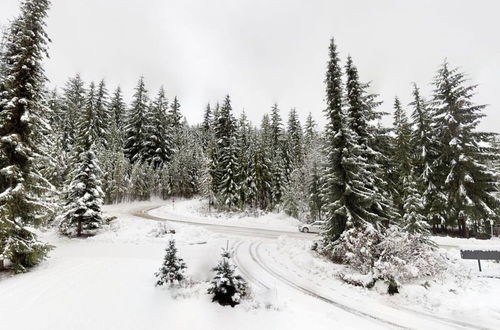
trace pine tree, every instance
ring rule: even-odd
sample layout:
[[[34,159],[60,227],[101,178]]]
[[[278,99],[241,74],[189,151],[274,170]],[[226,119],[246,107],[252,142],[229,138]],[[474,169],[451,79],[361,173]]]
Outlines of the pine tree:
[[[169,114],[170,124],[174,129],[180,128],[182,120],[182,116],[180,112],[180,104],[178,100],[177,96],[175,96],[173,101],[172,101]]]
[[[109,95],[106,86],[105,81],[101,80],[98,85],[96,89],[95,102],[96,119],[95,125],[95,129],[97,133],[98,138],[97,143],[107,148],[111,132],[110,127],[111,127],[110,123],[112,122],[114,116],[110,111],[109,99]]]
[[[288,145],[291,158],[293,166],[301,166],[304,160],[303,139],[303,134],[300,122],[295,108],[291,108],[289,115],[287,131],[288,139]]]
[[[26,227],[45,222],[51,215],[50,204],[44,203],[44,196],[50,191],[50,185],[39,172],[36,164],[43,152],[43,136],[46,132],[47,110],[44,94],[44,86],[46,79],[42,64],[47,52],[48,37],[45,31],[45,21],[50,4],[49,0],[26,0],[21,2],[21,15],[12,22],[2,55],[4,78],[0,92],[0,227],[0,259],[9,259],[15,272],[25,272],[28,268],[34,266],[44,259],[50,247],[38,241],[36,234]]]
[[[102,183],[101,178],[103,174],[100,168],[98,160],[95,152],[95,145],[99,138],[96,132],[97,110],[95,103],[94,85],[91,84],[86,106],[78,124],[78,130],[76,170],[72,173],[73,177],[69,186],[66,198],[65,210],[60,223],[60,230],[63,234],[71,236],[80,236],[92,234],[101,227],[103,220],[101,207],[102,207],[104,194],[102,190]]]
[[[125,153],[130,162],[134,163],[142,161],[144,154],[144,146],[143,142],[146,140],[147,128],[147,124],[146,120],[149,109],[148,108],[148,93],[145,87],[144,78],[141,77],[136,88],[130,111],[127,120],[127,124],[125,127]]]
[[[433,217],[431,210],[433,201],[437,199],[435,185],[431,180],[432,178],[431,171],[433,158],[436,153],[433,149],[434,148],[432,124],[432,117],[431,112],[426,101],[420,94],[418,87],[414,83],[413,88],[413,100],[409,105],[414,109],[411,116],[413,129],[411,143],[414,149],[413,156],[413,162],[415,170],[415,174],[420,184],[418,189],[422,196],[424,205],[423,215],[430,221]]]
[[[432,103],[434,116],[432,126],[437,144],[435,158],[431,171],[432,181],[436,182],[437,196],[432,206],[436,216],[434,220],[442,219],[442,223],[453,226],[458,225],[465,237],[467,227],[479,223],[483,220],[497,218],[496,212],[500,201],[497,194],[499,177],[497,172],[487,164],[497,157],[488,146],[492,135],[476,130],[482,117],[485,106],[474,104],[472,100],[475,94],[476,85],[466,85],[466,75],[457,69],[450,69],[446,61],[438,71],[433,82],[434,90]]]
[[[75,146],[78,133],[77,130],[77,125],[79,121],[80,112],[85,106],[86,91],[80,75],[76,75],[74,78],[70,78],[66,84],[63,95],[63,103],[62,105],[64,114],[63,115],[63,145],[65,149],[65,152],[69,153],[73,150],[73,146]]]
[[[143,158],[156,169],[161,168],[171,160],[173,153],[173,143],[167,116],[168,101],[167,101],[163,87],[162,86],[155,101],[147,115],[147,119],[146,130],[147,132],[144,143],[144,153]]]
[[[253,184],[251,173],[252,150],[251,147],[251,128],[247,118],[245,112],[243,111],[239,120],[238,123],[236,135],[236,143],[238,158],[237,163],[238,167],[237,172],[237,181],[240,207],[243,208],[247,203],[251,203],[252,198],[254,197],[252,188]]]
[[[319,136],[317,129],[317,125],[314,120],[311,113],[309,113],[307,118],[306,121],[304,129],[304,147],[307,149],[314,145],[316,143]]]
[[[235,120],[232,114],[232,109],[229,96],[226,96],[223,106],[220,108],[215,126],[216,152],[215,168],[213,172],[214,181],[218,184],[216,188],[220,206],[230,209],[237,207],[239,203],[237,180],[237,170],[238,166],[237,162],[236,133],[236,127]]]
[[[214,278],[211,282],[211,286],[208,290],[208,294],[214,295],[212,301],[224,306],[230,305],[232,307],[240,303],[242,297],[244,297],[247,293],[247,282],[239,275],[235,274],[236,267],[231,260],[231,253],[227,250],[223,250],[222,257],[217,266],[213,270],[216,274]]]
[[[334,40],[332,39],[330,44],[329,53],[330,59],[328,63],[326,78],[327,109],[325,111],[327,118],[327,124],[325,130],[325,149],[324,182],[322,188],[322,197],[326,214],[325,215],[326,223],[323,235],[325,247],[328,251],[332,245],[346,229],[363,227],[368,224],[380,222],[383,218],[380,214],[379,195],[373,186],[373,174],[367,164],[367,150],[366,141],[368,137],[366,118],[363,113],[362,93],[357,80],[357,71],[353,70],[352,62],[348,61],[347,69],[348,77],[346,103],[349,116],[344,113],[343,108],[342,73]],[[367,134],[362,139],[357,132]]]
[[[402,222],[403,229],[412,233],[429,233],[429,226],[423,214],[424,212],[424,207],[423,200],[417,188],[417,179],[414,175],[413,170],[412,169],[402,181],[403,189],[403,201],[402,210],[403,208],[402,216],[403,224]]]
[[[394,142],[394,148],[392,157],[393,167],[391,172],[393,173],[392,187],[395,203],[401,215],[403,214],[404,192],[404,188],[403,181],[409,177],[413,167],[412,158],[413,147],[411,143],[412,132],[411,127],[405,112],[398,98],[396,96],[394,104],[394,131],[395,135]]]
[[[165,249],[166,253],[162,266],[159,270],[155,275],[158,279],[156,286],[168,285],[171,286],[180,283],[185,280],[185,269],[187,268],[182,258],[179,258],[177,254],[178,251],[175,245],[175,240],[171,239],[168,243],[168,247]]]
[[[122,92],[120,87],[117,87],[110,102],[109,106],[109,110],[111,115],[114,119],[115,125],[113,125],[116,129],[116,133],[120,133],[119,139],[123,145],[123,134],[122,130],[124,129],[125,123],[125,119],[126,105],[124,101],[123,102],[123,97]]]

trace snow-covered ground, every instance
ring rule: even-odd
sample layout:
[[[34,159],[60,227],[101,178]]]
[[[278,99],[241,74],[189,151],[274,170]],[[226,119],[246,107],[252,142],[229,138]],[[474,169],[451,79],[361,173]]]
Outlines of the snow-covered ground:
[[[208,203],[202,199],[178,199],[167,201],[166,205],[152,210],[148,213],[163,218],[181,220],[192,222],[208,223],[213,224],[241,226],[255,228],[286,231],[296,231],[299,224],[298,220],[282,213],[265,213],[261,212],[257,215],[236,213],[229,215],[221,213],[208,209]]]
[[[204,226],[168,222],[168,226],[176,230],[175,237],[180,254],[188,266],[187,272],[195,283],[190,288],[171,290],[155,287],[154,273],[160,266],[169,235],[157,237],[160,222],[133,215],[140,211],[162,205],[167,206],[150,211],[154,215],[171,219],[296,232],[296,221],[280,214],[269,214],[256,217],[235,215],[229,218],[213,215],[203,216],[203,202],[198,200],[175,201],[175,205],[158,201],[107,206],[107,213],[118,217],[107,230],[92,238],[84,239],[67,239],[51,231],[41,234],[42,238],[56,247],[47,261],[29,273],[10,277],[5,275],[0,278],[0,329],[246,329],[370,329],[400,327],[419,329],[469,328],[471,324],[481,328],[500,329],[500,279],[484,277],[478,273],[476,261],[457,261],[466,271],[466,277],[453,274],[429,281],[427,289],[419,283],[405,285],[398,296],[387,296],[384,288],[364,289],[344,284],[334,276],[343,268],[318,257],[309,249],[314,235],[300,239],[283,236],[278,239],[271,239],[255,231],[256,237],[240,236],[221,231],[215,232]],[[221,250],[227,243],[235,248],[235,259],[243,276],[250,282],[253,297],[235,308],[224,307],[214,304],[206,293],[207,281],[212,277],[211,268],[216,264]],[[459,246],[472,245],[486,247],[498,246],[499,240],[483,241],[437,238],[439,244],[445,245],[450,257],[458,257]],[[500,274],[500,263],[483,262],[489,274]]]

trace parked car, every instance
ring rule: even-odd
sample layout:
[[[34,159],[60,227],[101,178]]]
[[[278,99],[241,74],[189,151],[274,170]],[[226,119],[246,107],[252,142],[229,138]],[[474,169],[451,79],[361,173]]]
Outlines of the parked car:
[[[298,226],[299,231],[305,233],[318,233],[322,230],[324,223],[323,221],[316,221],[312,223],[302,224]]]

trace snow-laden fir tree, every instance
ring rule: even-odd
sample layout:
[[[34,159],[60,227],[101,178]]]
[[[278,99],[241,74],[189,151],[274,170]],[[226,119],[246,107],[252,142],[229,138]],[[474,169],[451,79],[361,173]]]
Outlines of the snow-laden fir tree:
[[[412,134],[411,127],[406,114],[398,98],[396,96],[394,103],[394,144],[392,152],[392,165],[391,172],[392,172],[390,185],[394,200],[395,205],[402,216],[403,214],[404,192],[403,181],[409,177],[413,167],[412,156],[414,151],[411,143]]]
[[[167,117],[168,103],[163,87],[161,87],[156,99],[150,108],[150,110],[147,115],[147,119],[145,141],[143,141],[144,147],[144,152],[143,159],[150,164],[156,169],[160,168],[167,164],[171,159],[173,154],[173,145],[172,136]]]
[[[108,147],[108,142],[110,138],[111,131],[110,130],[111,126],[110,123],[112,123],[114,117],[110,110],[109,98],[109,94],[104,80],[101,80],[96,88],[95,103],[95,107],[96,115],[97,119],[95,124],[96,128],[95,129],[97,133],[98,139],[96,142],[106,148]]]
[[[178,252],[177,248],[175,244],[175,240],[169,240],[167,248],[165,250],[166,254],[165,254],[163,263],[159,270],[155,275],[158,279],[156,285],[157,286],[167,285],[169,286],[178,285],[185,280],[185,270],[187,267],[183,259],[178,256]]]
[[[68,80],[63,90],[62,111],[63,109],[63,145],[65,149],[65,152],[69,153],[73,151],[73,147],[76,145],[77,135],[78,135],[77,128],[81,111],[84,108],[86,95],[85,84],[78,73],[76,76]]]
[[[81,116],[78,126],[79,135],[77,141],[77,153],[75,161],[75,169],[72,174],[72,178],[67,191],[65,200],[66,202],[60,224],[60,230],[64,235],[81,237],[82,236],[91,235],[102,226],[103,221],[103,217],[101,208],[103,203],[104,194],[102,190],[102,183],[101,179],[103,174],[100,168],[98,159],[95,152],[96,144],[99,139],[96,129],[98,120],[97,108],[95,106],[94,84],[91,84],[86,105]]]
[[[319,136],[319,134],[317,130],[317,125],[314,120],[311,113],[309,113],[306,119],[306,122],[304,128],[304,148],[306,149],[314,145],[318,142],[317,140]]]
[[[144,155],[144,141],[146,141],[147,127],[147,117],[149,109],[148,107],[149,101],[148,93],[146,89],[143,76],[141,77],[135,90],[131,107],[127,116],[127,123],[125,127],[125,154],[131,163],[141,162]]]
[[[364,182],[366,193],[371,195],[369,205],[364,206],[367,212],[365,220],[371,219],[370,222],[386,221],[390,218],[395,215],[387,191],[388,183],[384,180],[383,173],[380,163],[380,154],[373,148],[377,139],[378,131],[370,122],[376,119],[381,115],[373,109],[379,104],[375,101],[376,95],[369,94],[365,91],[370,85],[360,83],[357,69],[349,55],[346,65],[346,117],[349,128],[352,133],[354,147],[353,152],[350,156],[358,165],[359,175]]]
[[[176,95],[170,106],[170,110],[168,114],[169,119],[171,127],[175,129],[181,128],[180,127],[182,123],[182,115],[180,111],[180,104],[178,99]]]
[[[123,145],[123,131],[125,124],[126,105],[123,99],[121,88],[117,87],[114,92],[109,104],[109,110],[113,118],[115,123],[114,127],[116,128],[116,133],[119,133],[118,139]]]
[[[270,145],[266,142],[265,129],[263,129],[256,143],[255,149],[253,153],[252,170],[251,174],[252,176],[252,180],[255,186],[255,206],[263,210],[267,210],[271,208],[272,198],[272,185],[273,181],[272,174],[272,169]]]
[[[436,153],[431,172],[438,193],[433,205],[434,221],[439,221],[446,225],[458,226],[465,237],[468,226],[473,225],[480,230],[481,221],[496,218],[500,201],[497,193],[498,189],[499,176],[494,167],[488,166],[497,156],[491,148],[489,142],[492,135],[476,129],[483,115],[484,105],[477,105],[472,101],[475,94],[476,85],[468,85],[465,75],[456,68],[450,69],[448,63],[444,62],[438,71],[433,82],[434,88],[432,103],[434,117],[432,127],[437,145],[435,149]]]
[[[226,96],[223,106],[220,108],[215,126],[215,135],[217,144],[216,151],[215,175],[214,179],[217,183],[217,194],[220,207],[228,209],[233,209],[239,205],[238,182],[238,155],[236,142],[236,119],[233,117],[231,104],[229,96]]]
[[[294,166],[302,166],[304,159],[303,138],[303,134],[301,125],[295,108],[292,108],[289,114],[287,131],[288,141],[288,147],[290,154],[293,167]]]
[[[222,257],[217,266],[213,270],[216,274],[211,283],[211,285],[207,293],[213,295],[212,301],[224,306],[230,305],[232,307],[240,303],[241,299],[247,294],[247,283],[240,275],[235,274],[236,267],[231,259],[231,252],[227,250],[223,250]]]
[[[49,0],[26,0],[21,2],[21,13],[12,23],[9,29],[1,59],[4,78],[0,92],[0,259],[9,259],[15,272],[23,272],[42,261],[50,248],[38,241],[37,237],[30,227],[45,222],[52,214],[51,205],[45,202],[45,195],[51,191],[50,183],[40,174],[38,162],[43,161],[42,155],[46,153],[45,146],[49,115],[44,93],[44,86],[46,79],[42,64],[47,52],[48,37],[45,31],[45,21],[50,4]]]
[[[244,208],[247,204],[251,203],[253,198],[255,197],[253,187],[254,187],[253,178],[251,174],[252,160],[252,154],[251,127],[244,111],[243,111],[238,121],[236,135],[236,139],[238,159],[237,179],[240,208]]]
[[[329,60],[325,82],[327,107],[325,111],[327,122],[325,130],[325,159],[322,192],[326,223],[323,235],[325,251],[329,253],[334,243],[348,228],[362,228],[372,224],[376,224],[385,219],[381,214],[382,209],[379,205],[381,198],[373,185],[374,181],[374,174],[371,167],[367,164],[368,160],[366,140],[368,136],[361,138],[356,131],[367,132],[367,127],[364,106],[361,100],[362,94],[357,79],[357,72],[353,72],[352,63],[348,62],[347,71],[351,71],[348,77],[348,85],[346,98],[348,115],[344,113],[343,104],[342,73],[334,40],[332,38],[329,49]]]
[[[418,178],[415,177],[413,170],[411,170],[402,180],[403,189],[402,204],[402,225],[403,229],[411,233],[429,233],[429,226],[424,215],[424,206],[423,199],[418,189]]]

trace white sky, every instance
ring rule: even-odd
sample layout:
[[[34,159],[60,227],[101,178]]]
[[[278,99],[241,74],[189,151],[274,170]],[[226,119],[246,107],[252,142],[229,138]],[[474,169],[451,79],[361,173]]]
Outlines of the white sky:
[[[149,91],[155,94],[160,85],[164,85],[170,98],[179,95],[183,113],[190,123],[200,122],[207,101],[222,100],[227,92],[231,95],[236,114],[244,108],[252,121],[257,124],[274,102],[278,102],[284,118],[291,107],[296,107],[303,121],[310,110],[317,121],[323,122],[324,94],[324,77],[329,39],[334,35],[343,60],[349,52],[359,69],[362,80],[373,81],[373,91],[381,94],[385,110],[392,110],[393,96],[398,95],[406,105],[410,100],[411,82],[415,81],[426,92],[436,69],[446,56],[453,66],[460,66],[479,87],[477,101],[491,105],[488,109],[488,117],[482,124],[483,129],[500,132],[500,120],[498,95],[500,75],[500,0],[420,0],[416,1],[382,0],[335,1],[331,0],[125,0],[53,0],[47,29],[53,41],[50,50],[51,58],[47,64],[47,73],[53,85],[62,86],[68,77],[80,72],[86,81],[105,78],[111,91],[119,83],[129,98],[139,76],[144,74]],[[0,23],[4,24],[18,12],[18,0],[0,0]]]

